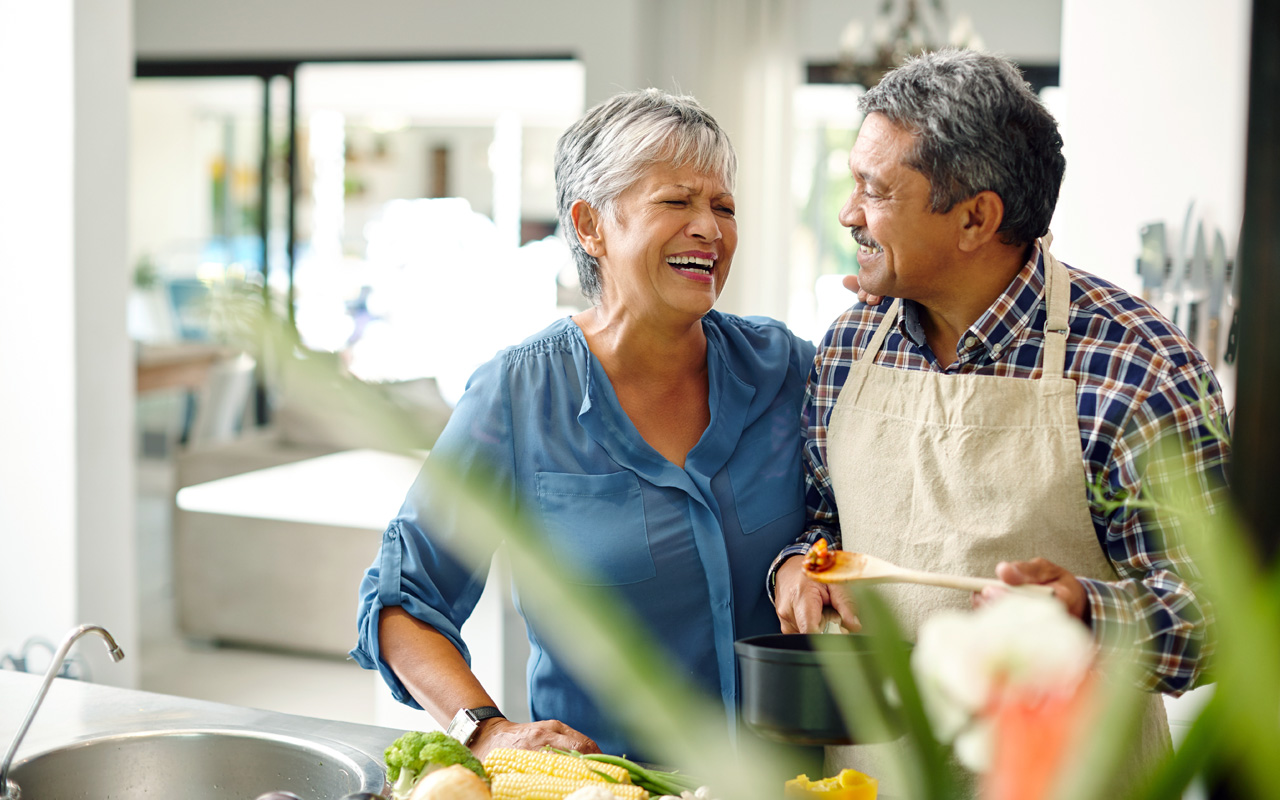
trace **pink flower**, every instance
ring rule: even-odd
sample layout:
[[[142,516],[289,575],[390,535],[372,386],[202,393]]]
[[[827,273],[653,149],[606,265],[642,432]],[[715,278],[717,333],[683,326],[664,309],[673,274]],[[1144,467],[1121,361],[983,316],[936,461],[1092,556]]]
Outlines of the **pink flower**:
[[[1046,691],[1009,685],[999,692],[991,713],[994,737],[991,765],[983,778],[983,800],[1039,800],[1049,798],[1060,777],[1067,755],[1086,732],[1087,724],[1094,714],[1095,680],[1089,675],[1075,684]]]

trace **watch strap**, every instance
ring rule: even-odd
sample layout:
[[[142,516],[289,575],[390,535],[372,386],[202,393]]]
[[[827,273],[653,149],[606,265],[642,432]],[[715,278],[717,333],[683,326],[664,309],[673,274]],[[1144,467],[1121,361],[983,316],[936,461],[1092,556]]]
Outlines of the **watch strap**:
[[[493,706],[483,706],[469,709],[468,710],[473,718],[478,722],[495,717],[505,717],[499,709]]]

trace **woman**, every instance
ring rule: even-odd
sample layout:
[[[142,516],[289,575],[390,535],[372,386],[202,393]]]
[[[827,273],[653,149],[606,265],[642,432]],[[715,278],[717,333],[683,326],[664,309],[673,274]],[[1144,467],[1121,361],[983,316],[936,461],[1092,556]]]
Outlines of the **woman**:
[[[733,640],[779,629],[762,581],[773,556],[800,531],[803,517],[798,409],[815,349],[774,320],[738,318],[711,309],[727,279],[737,242],[732,190],[737,158],[723,130],[694,100],[651,90],[618,95],[588,112],[559,139],[556,156],[558,211],[592,308],[555,323],[477,370],[431,454],[509,490],[511,501],[536,513],[551,552],[610,588],[637,613],[684,671],[733,711],[737,696]],[[431,488],[421,478],[385,535],[380,554],[361,585],[360,642],[352,654],[363,667],[379,669],[398,700],[427,709],[443,725],[455,720],[475,726],[468,742],[480,757],[493,748],[552,746],[638,755],[619,725],[573,681],[527,617],[530,642],[529,694],[533,723],[516,724],[500,716],[469,668],[458,631],[479,597],[484,581],[449,557],[450,543],[467,535],[432,517]]]

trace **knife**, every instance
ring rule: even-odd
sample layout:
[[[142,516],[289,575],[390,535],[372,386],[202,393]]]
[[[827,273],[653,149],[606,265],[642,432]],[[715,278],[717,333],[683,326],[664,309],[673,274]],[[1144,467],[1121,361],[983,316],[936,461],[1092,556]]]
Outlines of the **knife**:
[[[1194,199],[1188,206],[1181,234],[1179,251],[1171,263],[1167,273],[1163,289],[1162,298],[1166,307],[1165,311],[1176,326],[1179,322],[1179,308],[1181,299],[1183,279],[1187,271],[1190,254],[1189,241],[1194,203]]]
[[[1213,246],[1208,269],[1209,293],[1207,303],[1207,326],[1208,332],[1207,353],[1210,366],[1216,369],[1218,365],[1218,357],[1220,338],[1220,324],[1226,279],[1227,262],[1225,240],[1220,230],[1215,229]]]
[[[1158,299],[1166,271],[1169,267],[1164,222],[1154,222],[1140,227],[1141,248],[1138,260],[1138,271],[1141,277],[1143,299],[1153,303]]]
[[[1228,331],[1226,347],[1223,356],[1223,363],[1230,365],[1235,365],[1237,355],[1239,331],[1240,271],[1239,261],[1241,256],[1239,249],[1241,240],[1238,234],[1236,241],[1236,258],[1227,264],[1228,306],[1232,309],[1230,326]]]
[[[1184,296],[1187,310],[1185,333],[1192,343],[1200,348],[1200,321],[1204,304],[1208,295],[1208,256],[1203,221],[1197,221],[1193,247],[1187,275],[1187,285]]]

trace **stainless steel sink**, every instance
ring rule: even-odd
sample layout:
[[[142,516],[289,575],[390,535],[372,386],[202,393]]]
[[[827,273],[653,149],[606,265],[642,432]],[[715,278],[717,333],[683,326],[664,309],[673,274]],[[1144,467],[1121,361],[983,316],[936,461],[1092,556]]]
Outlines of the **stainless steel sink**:
[[[211,728],[203,729],[142,731],[99,736],[49,750],[15,762],[9,778],[20,787],[22,800],[128,800],[135,798],[181,798],[185,800],[250,800],[270,791],[289,791],[306,800],[336,800],[351,792],[384,792],[384,769],[373,757],[342,744],[325,740],[233,729]]]

